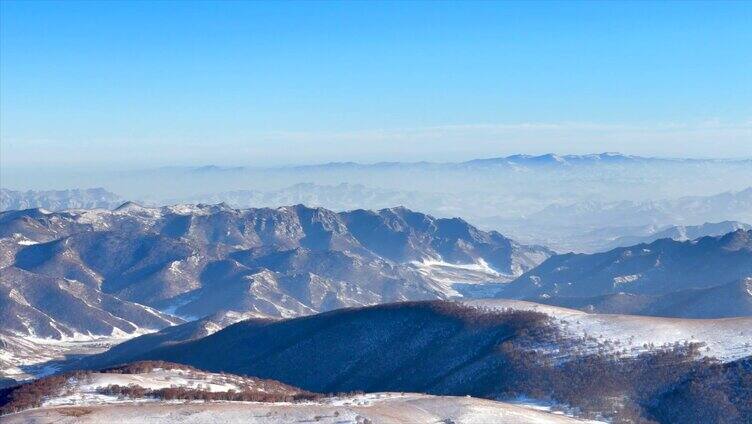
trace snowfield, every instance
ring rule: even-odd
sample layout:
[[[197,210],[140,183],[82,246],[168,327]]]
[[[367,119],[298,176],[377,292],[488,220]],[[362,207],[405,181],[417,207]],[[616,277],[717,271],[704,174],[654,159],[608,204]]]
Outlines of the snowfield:
[[[508,275],[500,273],[489,266],[483,259],[479,259],[478,263],[464,264],[454,264],[434,259],[425,259],[421,261],[411,261],[410,265],[435,284],[437,290],[448,298],[458,298],[466,296],[475,296],[492,295],[498,292],[501,284],[507,283],[514,279],[517,275]]]
[[[226,392],[230,390],[240,391],[243,387],[254,386],[254,380],[231,375],[226,375],[179,369],[156,369],[148,373],[137,374],[93,373],[82,381],[73,379],[69,380],[66,392],[61,396],[48,399],[44,402],[43,406],[80,405],[97,403],[132,402],[128,400],[120,400],[115,396],[109,396],[98,393],[98,389],[113,385],[124,386],[137,386],[154,390],[173,387],[181,387],[205,390],[213,392]],[[253,388],[263,391],[262,387]]]
[[[57,390],[57,394],[44,398],[41,407],[3,416],[2,423],[94,423],[107,422],[130,423],[264,423],[314,422],[344,424],[393,423],[572,423],[594,422],[580,420],[524,400],[508,403],[469,397],[439,396],[411,393],[373,393],[328,397],[296,402],[250,402],[161,400],[147,396],[135,399],[104,394],[102,389],[114,385],[157,389],[178,387],[216,392],[239,391],[253,391],[288,395],[299,393],[298,389],[273,381],[227,374],[212,373],[190,368],[158,366],[147,371],[136,373],[95,372],[71,377]]]
[[[498,299],[484,299],[461,302],[470,306],[492,309],[513,309],[537,311],[551,316],[563,333],[576,337],[586,337],[591,341],[587,344],[589,349],[599,348],[626,355],[634,355],[646,351],[650,347],[658,347],[680,343],[703,343],[701,354],[724,361],[730,361],[752,355],[752,317],[716,319],[687,319],[655,317],[631,315],[593,314],[571,309],[522,301]]]
[[[485,424],[489,423],[510,424],[532,423],[539,424],[593,423],[524,406],[468,397],[448,397],[417,394],[376,393],[352,397],[325,399],[319,402],[291,403],[216,402],[210,403],[132,403],[68,406],[48,406],[3,417],[3,422],[8,424],[31,423],[95,423],[108,422],[148,424],[165,423],[252,423],[279,424],[295,422],[311,422],[337,424],[394,423],[472,423]]]
[[[39,378],[55,373],[66,359],[73,356],[94,354],[103,352],[115,345],[135,337],[155,331],[140,329],[130,334],[122,332],[113,332],[113,336],[90,336],[78,334],[74,337],[65,337],[61,340],[49,338],[40,338],[14,334],[7,332],[0,332],[0,377],[12,378],[16,380],[23,380],[31,378]]]

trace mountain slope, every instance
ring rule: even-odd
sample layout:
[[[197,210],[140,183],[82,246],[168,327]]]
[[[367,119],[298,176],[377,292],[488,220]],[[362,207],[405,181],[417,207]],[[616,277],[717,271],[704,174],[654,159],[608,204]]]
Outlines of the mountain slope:
[[[13,267],[0,268],[0,320],[3,324],[3,330],[34,337],[64,339],[92,335],[115,335],[119,333],[133,333],[139,330],[154,331],[181,322],[181,320],[161,313],[149,307],[121,300],[114,296],[99,292],[77,281],[40,275]]]
[[[441,259],[447,262],[457,264],[477,263],[481,260],[500,272],[514,274],[529,267],[548,255],[548,251],[543,248],[524,247],[494,231],[481,231],[460,218],[446,219],[438,219],[403,208],[391,208],[375,212],[362,210],[342,213],[348,228],[363,245],[380,255],[397,262],[420,261],[429,258]],[[526,255],[515,255],[514,252],[525,250]]]
[[[752,335],[752,318],[690,320],[641,316],[585,313],[583,311],[529,302],[499,299],[464,300],[460,305],[427,302],[396,304],[358,309],[335,311],[306,318],[281,321],[262,319],[250,319],[237,326],[239,333],[257,335],[267,331],[274,340],[250,343],[251,349],[260,349],[267,353],[274,352],[277,345],[284,349],[292,349],[285,336],[290,328],[298,329],[289,335],[293,343],[310,343],[320,338],[320,334],[339,331],[334,323],[356,318],[363,321],[364,329],[354,329],[354,333],[367,333],[377,327],[377,332],[410,330],[400,326],[390,327],[395,315],[413,316],[415,322],[407,326],[424,326],[429,339],[434,334],[451,334],[445,327],[447,320],[463,324],[460,332],[487,329],[484,323],[500,321],[499,316],[511,311],[518,311],[519,321],[512,323],[527,332],[532,329],[547,329],[536,342],[550,345],[541,351],[549,351],[553,340],[565,350],[574,342],[580,351],[573,356],[589,351],[637,355],[646,350],[645,344],[661,346],[695,342],[705,344],[705,354],[727,360],[743,356],[749,352]],[[206,318],[135,338],[112,348],[106,352],[88,357],[68,365],[66,369],[88,368],[95,369],[145,358],[162,358],[163,348],[175,345],[175,352],[185,351],[191,361],[214,361],[215,353],[204,356],[191,352],[193,344],[184,342],[197,341],[220,330],[225,324],[241,318],[236,316],[228,318],[219,313],[218,318]],[[220,343],[230,340],[240,349],[246,349],[244,342],[234,339],[229,328]],[[190,362],[201,366],[223,366],[225,360],[216,358],[216,362]],[[341,335],[327,334],[325,340],[350,336],[343,327]],[[389,348],[398,349],[399,343],[407,343],[404,350],[410,351],[410,342],[395,340],[395,346]],[[207,349],[214,349],[211,341],[206,341]],[[243,354],[232,362],[244,361]],[[546,323],[546,317],[552,317],[554,321]],[[227,356],[241,353],[228,351]],[[363,334],[363,338],[379,336]],[[651,328],[652,332],[645,332],[643,328]],[[364,322],[370,319],[376,322]]]
[[[703,289],[693,289],[681,290],[662,295],[647,295],[626,293],[622,292],[590,297],[549,297],[536,299],[542,303],[570,308],[574,308],[588,312],[640,315],[664,317],[691,318],[717,318],[748,317],[752,316],[752,278],[747,278],[735,282]]]
[[[703,289],[692,289],[671,293],[660,298],[643,311],[644,315],[665,316],[673,316],[687,318],[709,318],[743,316],[752,316],[752,278],[747,278],[742,280],[724,285]]]
[[[530,407],[467,397],[440,397],[410,393],[343,394],[326,396],[308,392],[274,381],[228,374],[210,373],[182,365],[160,362],[139,362],[96,372],[74,372],[59,376],[45,378],[25,385],[0,391],[0,412],[4,423],[59,423],[74,418],[75,422],[162,423],[192,422],[259,423],[319,422],[324,423],[405,423],[432,422],[480,424],[489,422],[514,424],[522,422],[579,423],[584,421]]]
[[[329,312],[312,316],[273,322],[253,320],[238,323],[204,338],[156,348],[133,359],[157,359],[189,364],[198,368],[271,378],[314,391],[415,391],[444,395],[468,395],[497,398],[548,397],[592,413],[625,418],[639,410],[645,419],[652,401],[697,369],[717,370],[714,361],[697,359],[699,353],[722,356],[728,361],[748,355],[752,324],[748,318],[728,320],[685,320],[586,314],[582,312],[532,304],[498,301],[473,301],[466,305],[443,302],[403,303]],[[737,390],[734,382],[726,382],[719,386],[724,391]],[[666,344],[667,350],[651,348],[653,342]],[[98,356],[105,361],[90,366],[107,366],[105,355]],[[708,348],[693,346],[687,343],[705,343]],[[733,408],[742,408],[745,401],[741,401]]]
[[[164,347],[198,339],[208,336],[230,325],[243,320],[255,319],[247,314],[239,314],[231,312],[221,312],[214,315],[166,328],[160,331],[139,336],[121,343],[100,354],[86,356],[74,361],[70,361],[64,365],[64,370],[89,369],[97,369],[112,365],[130,362],[148,352],[158,350]],[[260,323],[267,323],[269,319],[254,318]]]
[[[308,317],[277,322],[245,321],[231,326],[205,338],[160,348],[142,354],[139,359],[168,357],[177,362],[191,364],[203,369],[267,376],[274,374],[281,381],[296,381],[298,386],[321,392],[357,390],[378,391],[409,391],[451,394],[458,384],[470,394],[486,390],[488,383],[483,384],[469,373],[466,379],[459,379],[456,374],[466,368],[471,370],[497,361],[490,354],[502,341],[515,339],[517,331],[524,328],[547,339],[555,336],[548,332],[544,316],[531,312],[488,315],[489,325],[472,324],[473,319],[481,317],[471,309],[438,303],[409,303],[371,307],[363,309],[335,311]],[[403,372],[417,363],[423,364],[421,368]]]
[[[537,299],[551,297],[587,297],[620,293],[651,295],[661,295],[680,290],[708,288],[752,276],[752,231],[737,230],[722,236],[706,237],[691,241],[679,241],[663,239],[650,243],[593,254],[569,254],[553,256],[535,268],[527,272],[505,287],[499,295],[505,297]]]

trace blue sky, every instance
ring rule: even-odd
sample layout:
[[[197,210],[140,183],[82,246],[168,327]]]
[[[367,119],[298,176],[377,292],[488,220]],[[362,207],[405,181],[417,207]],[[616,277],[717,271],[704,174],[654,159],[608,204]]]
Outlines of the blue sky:
[[[448,160],[522,153],[579,153],[611,151],[648,155],[706,157],[752,157],[752,2],[662,2],[380,3],[132,2],[1,2],[0,7],[0,163],[7,167],[50,166],[140,166],[214,163],[232,165],[319,162],[331,160]]]

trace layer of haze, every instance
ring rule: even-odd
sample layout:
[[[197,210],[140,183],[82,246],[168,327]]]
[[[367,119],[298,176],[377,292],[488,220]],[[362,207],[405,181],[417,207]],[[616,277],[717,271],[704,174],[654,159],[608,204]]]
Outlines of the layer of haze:
[[[752,157],[752,5],[748,2],[523,3],[434,3],[82,2],[5,2],[0,3],[0,161],[6,178],[33,175],[43,168],[51,175],[78,170],[134,169],[169,165],[271,165],[353,160],[362,162],[419,160],[448,161],[522,153],[586,153],[612,151],[649,156],[694,157]]]

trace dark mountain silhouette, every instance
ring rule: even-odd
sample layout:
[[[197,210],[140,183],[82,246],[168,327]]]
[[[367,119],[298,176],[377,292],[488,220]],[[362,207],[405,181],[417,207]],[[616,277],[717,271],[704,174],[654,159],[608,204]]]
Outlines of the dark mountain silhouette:
[[[601,416],[624,421],[637,421],[682,413],[689,417],[727,412],[734,424],[749,411],[749,394],[741,382],[749,378],[750,368],[739,368],[736,361],[725,365],[699,358],[699,345],[682,344],[662,349],[645,349],[635,356],[621,356],[618,340],[603,341],[611,350],[588,348],[588,340],[567,333],[561,323],[566,314],[552,317],[540,312],[520,310],[475,308],[451,302],[432,301],[404,303],[334,311],[313,316],[278,321],[250,320],[237,323],[206,337],[172,344],[156,343],[154,349],[135,356],[105,353],[91,358],[88,367],[102,367],[120,361],[163,360],[176,362],[215,372],[226,372],[272,379],[313,391],[330,392],[355,390],[413,392],[447,395],[466,395],[495,398],[544,397],[579,408],[581,413],[591,417]],[[680,388],[681,396],[721,396],[729,400],[724,404],[682,412],[665,396]],[[721,331],[720,325],[725,325],[727,334],[734,334],[733,323],[709,320],[706,324],[709,331]],[[682,385],[689,379],[695,379],[695,386],[688,392]],[[610,316],[600,316],[593,321],[605,326]],[[581,320],[588,316],[583,313],[571,319]],[[621,334],[622,342],[633,336]]]

